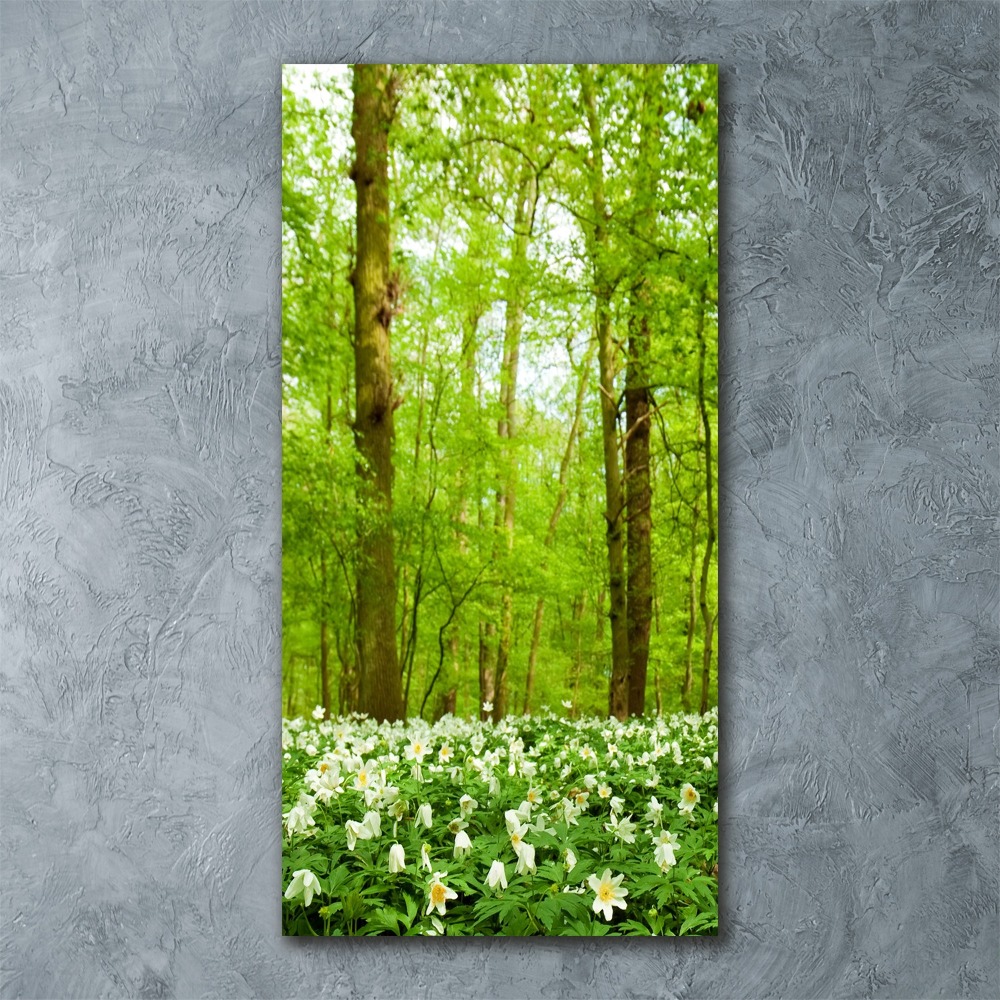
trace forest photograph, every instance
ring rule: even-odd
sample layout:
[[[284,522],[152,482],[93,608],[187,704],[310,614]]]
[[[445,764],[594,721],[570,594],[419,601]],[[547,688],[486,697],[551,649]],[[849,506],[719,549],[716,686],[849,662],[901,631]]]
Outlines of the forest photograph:
[[[718,934],[718,89],[713,65],[363,65],[285,65],[282,82],[282,926],[284,935],[677,935]]]

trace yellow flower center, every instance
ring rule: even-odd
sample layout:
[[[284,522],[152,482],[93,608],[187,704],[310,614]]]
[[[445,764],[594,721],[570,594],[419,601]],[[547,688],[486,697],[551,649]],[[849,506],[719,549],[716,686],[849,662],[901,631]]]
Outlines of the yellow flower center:
[[[522,837],[517,833],[515,832],[511,834],[511,839],[512,845],[516,848],[520,844]]]
[[[599,896],[602,902],[607,902],[615,898],[613,888],[609,883],[602,883],[599,889]]]
[[[435,883],[431,889],[431,901],[435,906],[445,902],[445,887],[440,883]]]
[[[696,801],[696,794],[697,794],[693,788],[688,788],[690,789],[685,789],[683,795],[685,800],[692,803]]]
[[[418,743],[413,745],[414,754],[420,754],[423,748],[421,744]]]
[[[368,778],[367,773],[363,771],[358,773],[358,784],[362,786],[367,785]]]

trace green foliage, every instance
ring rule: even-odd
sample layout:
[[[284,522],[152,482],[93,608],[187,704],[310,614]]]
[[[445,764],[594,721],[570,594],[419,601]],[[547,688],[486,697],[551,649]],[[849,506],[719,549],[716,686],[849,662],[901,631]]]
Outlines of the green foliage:
[[[717,716],[713,713],[627,723],[556,716],[509,718],[497,725],[444,717],[432,727],[422,723],[377,725],[361,716],[315,723],[299,718],[284,722],[283,933],[325,935],[674,935],[718,933],[718,837],[714,801],[717,794]],[[620,904],[595,910],[598,886],[606,870],[620,878]],[[294,880],[306,871],[317,877],[319,888],[308,902]],[[680,808],[687,785],[699,796],[687,812]],[[507,885],[489,878],[498,863],[503,866]],[[435,904],[435,881],[452,893]],[[403,869],[390,865],[393,850],[402,853]],[[657,855],[656,844],[674,841]]]
[[[587,177],[588,144],[576,72],[569,66],[395,66],[399,101],[390,138],[393,269],[399,295],[391,325],[393,377],[402,402],[395,414],[394,507],[397,578],[397,636],[408,714],[434,718],[451,688],[460,715],[479,715],[479,630],[500,623],[500,592],[509,585],[514,595],[510,706],[522,705],[537,599],[545,598],[532,705],[568,701],[579,714],[605,711],[610,654],[599,394],[593,353],[594,303],[586,230],[592,222]],[[699,291],[707,286],[708,408],[716,441],[717,296],[716,71],[711,66],[595,67],[606,164],[609,238],[606,265],[615,280],[613,303],[616,340],[626,343],[629,319],[639,307],[631,290],[642,276],[653,290],[647,309],[653,333],[649,380],[656,409],[651,439],[654,605],[647,710],[678,710],[687,654],[689,584],[693,551],[697,576],[706,538],[704,439],[697,402]],[[353,429],[353,328],[354,204],[349,67],[330,67],[312,74],[290,66],[283,82],[283,540],[284,703],[292,715],[317,701],[320,623],[326,622],[332,678],[331,713],[353,710],[353,585],[366,553],[356,551],[359,519],[370,515],[358,504]],[[497,433],[505,308],[514,295],[525,310],[517,391],[517,434],[503,449]],[[512,231],[519,181],[527,168],[537,175],[539,195],[524,266],[514,266]],[[507,460],[516,466],[516,524],[509,554],[496,527],[499,482]],[[551,546],[546,546],[581,370],[585,380],[583,416],[567,472],[564,499]],[[661,140],[639,163],[639,131],[656,127]],[[690,654],[698,676],[704,626],[696,619]],[[713,553],[709,605],[718,608]],[[717,692],[713,659],[710,704]]]

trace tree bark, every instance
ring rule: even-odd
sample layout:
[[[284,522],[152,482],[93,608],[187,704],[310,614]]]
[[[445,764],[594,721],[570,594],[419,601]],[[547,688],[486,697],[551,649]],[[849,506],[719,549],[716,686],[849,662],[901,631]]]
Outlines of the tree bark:
[[[609,615],[612,639],[612,664],[609,688],[609,713],[619,719],[627,719],[629,707],[629,665],[623,532],[623,494],[618,453],[618,408],[615,390],[616,358],[611,319],[612,284],[608,278],[606,258],[609,252],[606,224],[607,216],[604,186],[603,145],[590,66],[577,65],[591,144],[590,169],[592,204],[595,220],[589,239],[594,272],[596,327],[599,354],[602,437],[605,470],[606,530],[609,570]]]
[[[390,220],[388,166],[388,134],[394,111],[393,81],[387,65],[355,65],[352,130],[356,155],[352,173],[357,195],[357,261],[353,277],[355,310],[355,376],[356,398],[354,430],[361,509],[357,587],[358,642],[361,710],[381,721],[401,718],[403,709],[395,629],[396,590],[392,512],[394,410],[398,405],[392,378],[389,331],[395,304],[394,283],[390,281]]]
[[[628,626],[629,679],[628,710],[630,715],[637,716],[644,714],[652,613],[651,494],[649,460],[650,412],[648,382],[649,332],[648,315],[632,316],[626,372],[625,399],[626,408],[625,473],[627,516],[627,547],[628,565],[626,605]],[[634,291],[642,309],[649,292],[641,284]]]
[[[631,287],[631,310],[625,384],[626,431],[624,456],[627,516],[627,601],[629,668],[629,715],[644,715],[653,599],[651,544],[652,530],[650,460],[651,383],[650,334],[652,291],[646,265],[642,267]],[[660,186],[660,172],[657,165],[662,110],[656,93],[660,76],[651,66],[640,67],[642,94],[635,176],[636,203],[641,210],[636,226],[638,234],[651,242],[655,240],[655,210],[646,199],[655,199]]]

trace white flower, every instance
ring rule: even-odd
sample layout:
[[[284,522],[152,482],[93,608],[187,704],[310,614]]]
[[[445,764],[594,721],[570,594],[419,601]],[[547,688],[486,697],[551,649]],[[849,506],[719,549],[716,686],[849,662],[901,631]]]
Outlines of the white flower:
[[[440,879],[448,874],[444,872],[435,872],[430,880],[428,888],[428,903],[426,914],[430,914],[436,909],[439,915],[444,916],[446,901],[457,898],[457,893],[442,883]]]
[[[644,818],[649,821],[655,823],[661,822],[662,818],[663,804],[659,803],[656,797],[652,796],[650,800],[649,808]]]
[[[472,814],[479,804],[478,801],[467,794],[464,794],[459,801],[460,812],[463,817],[466,817]]]
[[[284,895],[286,899],[291,899],[299,895],[303,896],[303,904],[307,907],[311,904],[314,894],[320,894],[322,890],[321,885],[316,875],[306,868],[294,872],[292,881],[287,888]]]
[[[621,797],[613,796],[610,801],[610,809],[612,813],[616,813],[620,812],[624,805],[624,801]]]
[[[635,836],[636,824],[630,822],[631,818],[631,814],[621,819],[612,813],[609,823],[605,824],[604,829],[612,834],[623,842],[629,844],[635,844]]]
[[[516,854],[519,855],[524,843],[523,837],[531,830],[527,825],[516,824],[514,827],[509,829],[511,844]]]
[[[471,841],[468,835],[464,830],[460,830],[456,835],[453,855],[454,857],[465,856],[470,852],[472,846]]]
[[[526,842],[522,842],[518,854],[518,860],[515,871],[519,874],[525,874],[530,871],[532,874],[536,872],[535,857],[535,850],[534,846]]]
[[[313,710],[311,714],[313,719],[318,721],[323,719],[325,715],[325,708],[321,705],[316,705]]]
[[[369,787],[369,783],[373,778],[374,765],[370,762],[365,762],[360,765],[355,778],[354,787],[357,790],[363,791]]]
[[[661,829],[657,835],[650,835],[654,843],[658,845],[668,845],[672,847],[676,847],[679,841],[679,837],[671,832]]]
[[[653,839],[655,847],[654,854],[654,861],[664,873],[677,863],[673,852],[678,842],[678,836],[662,829]]]
[[[568,847],[565,852],[565,859],[564,866],[567,873],[571,873],[577,862],[576,854]]]
[[[595,913],[603,913],[605,919],[610,922],[613,912],[612,907],[627,908],[623,898],[628,895],[628,891],[619,887],[625,875],[621,874],[612,878],[610,869],[606,869],[600,880],[596,875],[590,875],[587,881],[591,889],[595,894],[595,900],[592,908]]]
[[[429,871],[432,871],[432,866],[429,853],[429,845],[425,843],[421,848],[421,867],[425,868]]]
[[[373,839],[370,829],[363,823],[352,820],[348,820],[345,825],[346,832],[347,848],[350,851],[354,851],[358,839],[365,840]]]
[[[453,754],[453,749],[447,744],[443,744],[438,753],[439,760],[443,765],[449,762]]]
[[[696,789],[689,783],[685,783],[681,788],[680,793],[681,796],[678,808],[680,813],[689,815],[693,813],[694,806],[700,801],[700,795]]]
[[[482,704],[482,710],[485,714],[493,711],[493,701],[484,701]]]
[[[713,812],[717,818],[718,815],[718,803],[716,800],[713,805]]]
[[[412,760],[419,764],[423,762],[425,756],[430,749],[420,739],[414,739],[407,747],[405,751],[405,755],[408,760]]]
[[[315,826],[315,821],[310,810],[306,807],[302,805],[296,805],[291,808],[286,815],[286,820],[287,830],[290,837],[294,833],[305,833],[310,827]]]
[[[562,707],[568,710],[571,710],[573,706],[572,700],[561,700]]]
[[[448,826],[449,832],[456,835],[459,831],[467,829],[469,824],[463,820],[460,816],[449,822]]]
[[[654,852],[654,861],[663,873],[676,864],[676,861],[672,846],[665,844],[658,844]]]
[[[505,890],[508,886],[507,878],[504,864],[499,860],[494,860],[487,877],[487,883],[491,889],[495,890],[498,883]]]
[[[429,803],[423,803],[417,810],[415,822],[422,824],[426,828],[432,827],[432,809]]]
[[[504,815],[508,833],[519,827],[530,819],[530,809],[526,812],[521,809],[516,810],[507,810]]]
[[[713,763],[711,758],[707,756],[703,758],[703,768],[707,771],[711,771],[713,767]]]
[[[343,778],[339,771],[321,765],[320,773],[311,785],[317,800],[328,803],[333,796],[341,794],[343,783]]]
[[[405,870],[405,856],[403,847],[398,842],[390,846],[388,864],[390,873],[398,873]]]
[[[376,838],[381,835],[380,814],[375,811],[368,811],[364,816],[362,822],[370,830],[372,837]]]

